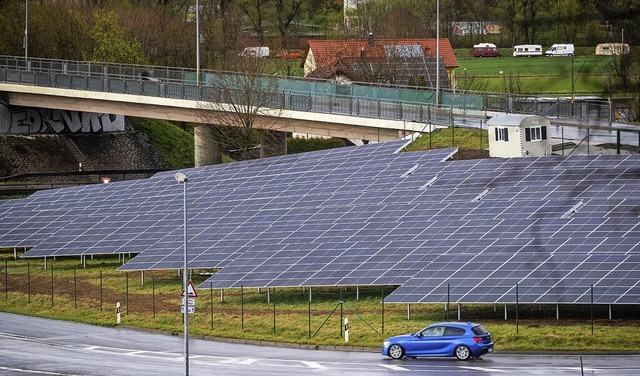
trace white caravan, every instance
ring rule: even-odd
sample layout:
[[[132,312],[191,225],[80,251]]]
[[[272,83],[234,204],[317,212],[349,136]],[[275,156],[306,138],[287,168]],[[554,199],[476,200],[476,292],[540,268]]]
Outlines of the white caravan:
[[[513,51],[513,55],[514,57],[521,56],[525,56],[529,57],[534,56],[542,56],[542,46],[540,45],[533,45],[528,44],[524,45],[518,45],[514,46]]]

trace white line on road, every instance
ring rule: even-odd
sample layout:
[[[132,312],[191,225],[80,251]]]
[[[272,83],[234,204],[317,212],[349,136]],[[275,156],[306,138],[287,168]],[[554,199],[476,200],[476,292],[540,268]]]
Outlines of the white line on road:
[[[477,371],[501,373],[506,373],[511,371],[509,371],[493,368],[477,367],[468,366],[460,366],[459,368]]]
[[[388,365],[380,364],[381,367],[386,368],[391,370],[402,371],[409,371],[409,369],[402,367],[394,365]]]
[[[310,368],[319,369],[325,369],[327,368],[314,361],[301,361],[301,363],[302,363]]]
[[[28,369],[23,369],[4,367],[0,366],[0,370],[3,370],[11,372],[33,374],[45,375],[64,376],[73,376],[73,375],[66,373],[61,373],[44,371],[40,371]]]
[[[255,358],[249,358],[247,359],[246,359],[237,363],[238,364],[249,365],[254,363],[260,360],[261,359]]]

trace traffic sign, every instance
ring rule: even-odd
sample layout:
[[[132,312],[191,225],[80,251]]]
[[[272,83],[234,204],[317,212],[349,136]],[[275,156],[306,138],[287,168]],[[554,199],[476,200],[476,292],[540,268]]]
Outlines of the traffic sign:
[[[187,305],[187,310],[189,314],[194,314],[195,312],[195,298],[190,298],[184,297],[182,298],[181,313],[185,313],[185,302]]]
[[[189,281],[187,285],[187,296],[193,298],[197,298],[198,296],[197,292],[192,282],[193,281]],[[180,296],[184,298],[185,294],[184,290],[183,290]]]

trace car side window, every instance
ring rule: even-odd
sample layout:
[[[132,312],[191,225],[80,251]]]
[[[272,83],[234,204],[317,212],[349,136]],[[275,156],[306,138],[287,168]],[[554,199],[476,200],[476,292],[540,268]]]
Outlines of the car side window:
[[[452,327],[447,327],[444,334],[446,336],[460,336],[465,334],[465,329]]]
[[[435,326],[437,327],[431,327],[424,330],[421,334],[424,336],[443,336],[443,335],[445,331],[445,327],[439,326]]]

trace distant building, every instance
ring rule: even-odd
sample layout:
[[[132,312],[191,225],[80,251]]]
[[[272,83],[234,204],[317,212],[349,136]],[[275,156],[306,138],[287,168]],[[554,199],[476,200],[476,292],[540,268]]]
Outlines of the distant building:
[[[375,39],[372,34],[369,39],[337,40],[309,40],[307,49],[302,61],[305,77],[320,78],[345,83],[355,81],[436,87],[437,64],[440,63],[440,78],[439,83],[441,88],[450,88],[453,80],[453,71],[459,65],[448,38],[440,38],[440,59],[436,58],[437,47],[435,38],[425,39]]]

